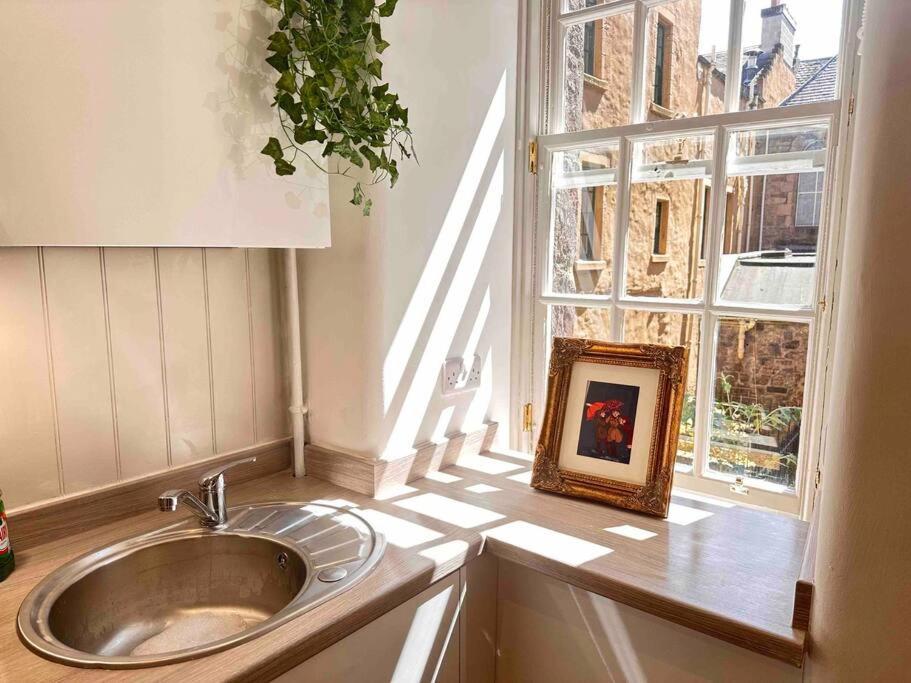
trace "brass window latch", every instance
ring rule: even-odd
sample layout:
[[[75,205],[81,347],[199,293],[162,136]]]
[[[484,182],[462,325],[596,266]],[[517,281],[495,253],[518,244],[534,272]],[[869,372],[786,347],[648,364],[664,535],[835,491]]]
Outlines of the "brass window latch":
[[[529,170],[530,174],[537,174],[538,164],[538,144],[536,140],[530,140],[528,148]]]
[[[533,412],[532,403],[526,403],[523,407],[522,416],[523,432],[533,432]]]

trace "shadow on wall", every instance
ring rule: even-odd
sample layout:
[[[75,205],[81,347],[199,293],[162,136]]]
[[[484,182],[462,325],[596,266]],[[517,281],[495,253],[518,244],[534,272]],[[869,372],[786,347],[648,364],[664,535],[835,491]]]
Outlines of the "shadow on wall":
[[[259,0],[249,0],[242,3],[237,11],[216,11],[214,17],[215,28],[231,37],[230,45],[216,56],[216,67],[226,77],[220,88],[206,92],[202,105],[214,113],[220,115],[221,126],[232,142],[229,158],[233,165],[235,174],[242,179],[264,173],[267,181],[276,182],[272,167],[272,161],[259,152],[269,137],[278,135],[280,130],[276,110],[272,105],[276,72],[266,64],[268,37],[275,29],[275,19],[278,15]],[[298,163],[298,169],[292,178],[285,178],[282,182],[289,187],[284,196],[288,208],[298,210],[307,203],[307,193],[304,188],[322,189],[326,182],[321,171],[312,162]],[[313,158],[319,159],[323,148],[316,142],[306,146],[311,149]],[[328,206],[319,203],[314,208],[320,218],[328,214]]]
[[[487,111],[430,252],[383,360],[382,375],[383,418],[381,432],[386,437],[383,455],[393,458],[405,453],[430,429],[435,440],[450,432],[475,428],[485,420],[490,406],[493,364],[489,319],[491,308],[491,263],[488,251],[498,225],[505,230],[500,221],[506,189],[506,155],[504,145],[504,124],[506,113],[507,74],[504,70],[490,100]],[[476,352],[481,356],[483,385],[477,391],[446,397],[447,403],[433,411],[440,384],[440,368],[447,357],[460,356],[470,359]]]

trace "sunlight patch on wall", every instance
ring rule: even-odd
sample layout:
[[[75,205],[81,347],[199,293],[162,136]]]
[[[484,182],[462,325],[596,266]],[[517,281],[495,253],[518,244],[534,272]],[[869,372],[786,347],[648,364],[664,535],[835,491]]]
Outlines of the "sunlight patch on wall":
[[[382,455],[383,459],[395,458],[412,448],[426,410],[438,385],[440,368],[448,353],[460,323],[498,221],[502,207],[502,199],[505,188],[505,158],[502,151],[476,219],[469,236],[457,268],[448,286],[448,291],[439,311],[437,319],[421,355],[410,386],[399,410]]]
[[[425,322],[439,287],[443,284],[443,276],[463,228],[488,162],[505,119],[506,105],[506,73],[504,70],[476,140],[433,247],[385,358],[383,366],[383,389],[384,411],[388,411],[396,394],[421,330]]]

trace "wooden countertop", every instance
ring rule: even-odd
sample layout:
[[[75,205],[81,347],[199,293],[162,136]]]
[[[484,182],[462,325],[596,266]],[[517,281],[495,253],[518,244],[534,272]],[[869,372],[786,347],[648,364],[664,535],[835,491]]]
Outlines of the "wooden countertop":
[[[522,455],[510,452],[463,458],[457,465],[375,500],[314,478],[294,479],[285,471],[229,487],[230,504],[275,500],[321,500],[356,506],[388,537],[387,551],[377,568],[354,588],[252,642],[200,659],[155,668],[126,671],[76,669],[52,663],[30,652],[19,640],[14,625],[20,601],[43,577],[65,562],[92,549],[175,521],[154,510],[16,553],[17,569],[0,587],[0,681],[108,680],[115,677],[141,681],[197,680],[269,680],[368,623],[486,551],[596,593],[741,646],[798,665],[803,659],[805,632],[791,627],[794,593],[806,543],[807,525],[792,518],[702,499],[674,497],[669,520],[661,520],[591,503],[535,491],[528,486],[531,462]]]

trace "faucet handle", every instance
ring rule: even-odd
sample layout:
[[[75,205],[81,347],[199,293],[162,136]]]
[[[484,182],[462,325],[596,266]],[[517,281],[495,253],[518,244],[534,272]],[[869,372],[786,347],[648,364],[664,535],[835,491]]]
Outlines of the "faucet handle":
[[[236,466],[255,462],[257,457],[253,456],[248,458],[237,460],[220,466],[204,473],[199,479],[198,484],[201,490],[205,489],[224,488],[224,475],[225,471]]]

